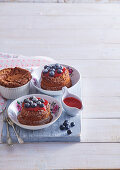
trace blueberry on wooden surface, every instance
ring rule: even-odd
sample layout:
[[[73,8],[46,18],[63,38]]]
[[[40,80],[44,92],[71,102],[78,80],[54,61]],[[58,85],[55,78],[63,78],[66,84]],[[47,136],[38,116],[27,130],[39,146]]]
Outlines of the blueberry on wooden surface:
[[[64,125],[60,125],[60,130],[65,130],[65,126]]]
[[[69,120],[65,120],[64,122],[68,124],[69,124]]]
[[[76,126],[75,125],[74,121],[73,123],[72,121],[70,125],[72,126],[70,127],[72,127]]]
[[[69,129],[67,131],[68,136],[69,135],[73,132]]]
[[[63,124],[66,128],[67,125],[69,125],[69,121],[67,120],[65,120]]]
[[[65,127],[66,130],[68,130],[70,126],[69,125],[68,123]]]

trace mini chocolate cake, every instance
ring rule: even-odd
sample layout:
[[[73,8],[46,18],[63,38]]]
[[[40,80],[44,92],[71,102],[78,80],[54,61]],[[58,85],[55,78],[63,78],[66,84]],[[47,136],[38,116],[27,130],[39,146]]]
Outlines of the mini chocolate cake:
[[[47,66],[49,65],[44,66],[44,70],[42,71],[41,78],[42,79],[41,82],[41,87],[42,89],[55,91],[60,90],[65,86],[69,88],[70,86],[71,88],[72,84],[68,69],[59,64],[53,64],[51,65]]]
[[[52,119],[53,118],[50,111],[50,105],[47,100],[41,98],[37,98],[33,96],[34,97],[32,97],[25,99],[23,103],[22,104],[22,108],[20,113],[17,118],[18,118],[18,120],[21,124],[34,126],[41,125],[49,123]]]
[[[26,84],[30,81],[32,77],[30,72],[28,70],[17,67],[13,68],[7,68],[0,70],[0,85],[5,87],[12,88],[18,87],[22,86]]]

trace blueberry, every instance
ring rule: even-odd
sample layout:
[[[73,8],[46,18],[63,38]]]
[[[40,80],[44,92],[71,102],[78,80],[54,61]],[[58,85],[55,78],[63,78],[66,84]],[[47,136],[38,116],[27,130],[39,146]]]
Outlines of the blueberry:
[[[61,65],[57,63],[55,64],[56,68],[59,68],[60,66]]]
[[[69,126],[69,122],[68,121],[64,121],[63,125],[66,127],[68,124]]]
[[[30,104],[29,103],[25,103],[24,106],[25,108],[29,108],[30,106]]]
[[[68,136],[69,135],[73,132],[69,129],[67,131]]]
[[[52,68],[49,70],[55,72],[55,70],[56,69]]]
[[[58,69],[57,72],[59,74],[61,74],[63,71],[60,69]]]
[[[60,125],[60,130],[65,130],[65,126],[64,125]]]
[[[37,105],[38,104],[34,103],[32,104],[31,105],[32,109],[33,108],[37,107]]]
[[[62,70],[63,68],[63,66],[59,65],[61,66],[57,68],[60,69]]]
[[[29,104],[32,105],[33,103],[33,101],[30,101]]]
[[[71,122],[71,127],[75,126],[75,123],[73,122]]]
[[[68,124],[69,124],[69,120],[65,120],[64,122]]]
[[[37,101],[37,105],[40,105],[42,103],[39,101]]]
[[[24,99],[24,103],[29,103],[30,101],[28,98],[26,99]]]
[[[53,77],[55,73],[53,72],[55,71],[50,71],[49,74],[50,77]]]
[[[48,69],[44,69],[43,71],[43,75],[44,74],[48,73]]]
[[[38,107],[43,108],[44,106],[44,104],[42,103],[38,105],[40,106]]]
[[[55,63],[53,66],[52,64],[52,68],[55,69],[56,69]]]
[[[66,130],[68,130],[70,126],[67,124],[65,127]]]
[[[46,69],[49,71],[50,69],[49,65]]]
[[[31,96],[30,99],[31,101],[33,98],[33,96]]]
[[[49,66],[47,65],[45,65],[44,68],[45,69]]]
[[[46,102],[45,101],[45,100],[41,98],[41,99],[38,100],[42,103]]]
[[[33,97],[32,101],[35,102],[37,102],[39,100],[35,97]]]

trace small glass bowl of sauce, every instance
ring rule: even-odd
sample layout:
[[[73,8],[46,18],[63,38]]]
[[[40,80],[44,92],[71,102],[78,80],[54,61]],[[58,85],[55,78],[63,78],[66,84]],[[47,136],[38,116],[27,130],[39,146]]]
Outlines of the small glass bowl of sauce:
[[[79,114],[80,114],[80,113],[83,109],[83,107],[81,99],[77,96],[73,94],[69,93],[67,87],[63,87],[62,92],[63,90],[62,103],[63,107],[67,114],[71,116],[75,116]]]

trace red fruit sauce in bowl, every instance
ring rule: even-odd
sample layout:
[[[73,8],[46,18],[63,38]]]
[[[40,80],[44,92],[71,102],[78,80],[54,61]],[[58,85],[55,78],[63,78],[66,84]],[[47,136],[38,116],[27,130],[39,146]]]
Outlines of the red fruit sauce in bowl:
[[[66,105],[70,107],[75,107],[79,109],[83,108],[82,107],[82,102],[79,100],[73,97],[68,97],[63,100]]]

